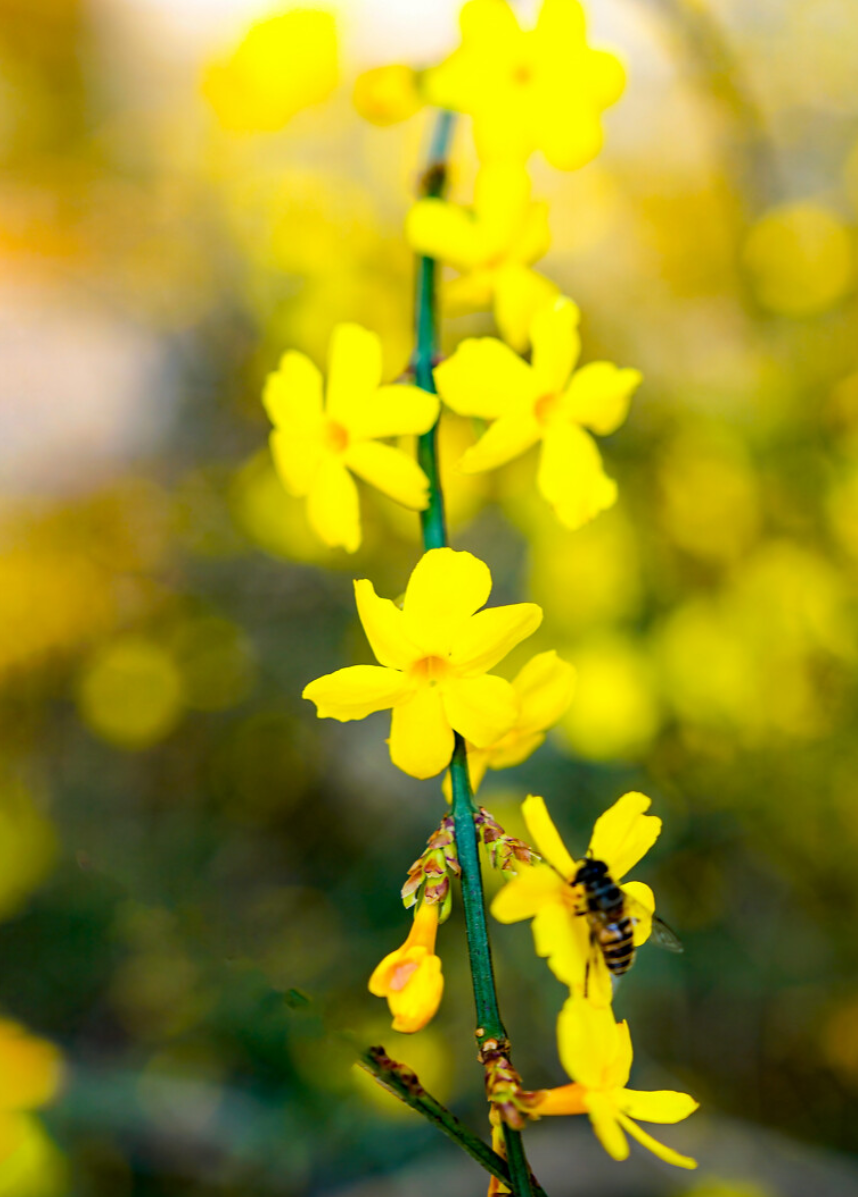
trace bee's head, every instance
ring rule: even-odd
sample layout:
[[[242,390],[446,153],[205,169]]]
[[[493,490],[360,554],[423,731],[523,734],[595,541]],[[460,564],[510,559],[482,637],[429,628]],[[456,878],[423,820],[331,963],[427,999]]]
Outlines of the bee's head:
[[[591,884],[604,878],[608,873],[608,867],[604,862],[592,859],[586,859],[578,869],[573,880],[573,884]]]

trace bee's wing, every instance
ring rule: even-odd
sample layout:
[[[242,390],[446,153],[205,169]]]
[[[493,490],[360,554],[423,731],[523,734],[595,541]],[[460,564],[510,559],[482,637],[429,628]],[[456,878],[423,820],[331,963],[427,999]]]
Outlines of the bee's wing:
[[[656,915],[650,915],[642,903],[625,894],[625,906],[627,915],[637,922],[651,918],[652,927],[649,942],[664,949],[677,953],[681,953],[685,950],[680,940],[668,925]]]

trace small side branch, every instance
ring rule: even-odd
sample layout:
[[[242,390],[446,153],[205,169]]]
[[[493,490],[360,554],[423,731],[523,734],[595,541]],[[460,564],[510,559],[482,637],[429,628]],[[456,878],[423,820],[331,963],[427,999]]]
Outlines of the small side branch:
[[[389,1058],[382,1046],[368,1048],[359,1059],[360,1066],[372,1076],[376,1081],[400,1100],[436,1126],[455,1142],[486,1170],[506,1185],[510,1185],[510,1175],[506,1162],[492,1148],[433,1097],[425,1091],[415,1073],[406,1066]]]

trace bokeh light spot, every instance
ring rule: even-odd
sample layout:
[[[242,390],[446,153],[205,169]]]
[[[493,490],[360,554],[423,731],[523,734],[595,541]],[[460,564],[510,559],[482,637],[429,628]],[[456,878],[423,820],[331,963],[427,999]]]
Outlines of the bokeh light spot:
[[[173,659],[162,647],[144,638],[130,636],[117,639],[103,647],[89,664],[82,676],[78,690],[78,707],[82,719],[94,733],[115,746],[130,750],[146,749],[164,739],[178,725],[183,709],[183,690],[181,676]]]

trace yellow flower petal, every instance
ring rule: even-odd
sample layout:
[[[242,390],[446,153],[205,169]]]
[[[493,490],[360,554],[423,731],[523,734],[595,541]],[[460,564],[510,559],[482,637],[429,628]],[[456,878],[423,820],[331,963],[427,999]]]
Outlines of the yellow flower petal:
[[[632,395],[642,381],[642,374],[634,369],[621,369],[608,362],[593,362],[586,365],[574,374],[565,393],[563,407],[568,418],[589,428],[600,435],[607,435],[615,431],[626,419]]]
[[[393,707],[407,696],[411,688],[407,679],[399,672],[385,667],[360,665],[344,668],[314,680],[303,689],[302,697],[316,703],[318,718],[333,718],[342,722],[361,719],[375,712]]]
[[[495,338],[468,338],[460,344],[452,356],[435,368],[434,379],[439,393],[447,406],[460,415],[494,419],[515,411],[526,410],[537,400],[540,392],[532,370],[514,351]]]
[[[353,420],[359,422],[363,410],[370,402],[382,379],[382,346],[378,335],[356,324],[344,323],[334,328],[329,347],[326,415],[351,431]]]
[[[636,921],[634,927],[633,939],[635,947],[640,946],[648,940],[652,929],[652,918],[655,908],[655,902],[652,889],[643,883],[631,881],[620,886],[624,893],[634,904],[633,908],[628,911]]]
[[[519,734],[514,725],[510,732],[487,750],[487,758],[488,766],[495,770],[514,767],[530,757],[541,745],[545,740],[546,736],[544,732],[528,734]]]
[[[448,316],[456,316],[491,308],[494,296],[495,270],[477,269],[442,283],[442,303],[444,314]]]
[[[454,735],[443,709],[438,688],[420,686],[408,700],[394,708],[389,743],[391,759],[395,765],[410,775],[422,779],[435,776],[448,766],[453,752]]]
[[[408,583],[403,604],[406,630],[411,638],[429,654],[446,657],[456,636],[473,613],[485,604],[491,591],[491,575],[487,566],[472,554],[444,548],[427,551],[414,568]]]
[[[605,1087],[615,1090],[623,1090],[628,1081],[633,1061],[633,1051],[630,1033],[627,1020],[623,1020],[616,1025],[615,1055],[613,1059],[606,1067],[604,1079]]]
[[[552,650],[535,655],[520,671],[512,683],[518,697],[520,708],[516,729],[523,735],[549,728],[564,714],[571,701],[575,684],[575,669]]]
[[[390,600],[378,597],[371,582],[366,578],[354,582],[357,611],[373,653],[381,665],[405,671],[421,656],[421,650],[407,637],[402,611]]]
[[[543,430],[533,415],[529,413],[516,413],[506,415],[495,421],[478,442],[467,450],[456,465],[464,473],[477,473],[493,469],[505,464],[524,453],[540,440]]]
[[[415,386],[401,384],[379,387],[367,400],[361,410],[352,413],[349,429],[355,439],[372,439],[426,433],[437,421],[440,406],[437,396]]]
[[[268,375],[263,392],[262,401],[269,418],[274,425],[297,435],[317,435],[322,417],[322,376],[315,364],[303,354],[295,351],[287,351],[282,357],[277,371]]]
[[[322,456],[308,493],[307,506],[307,515],[312,528],[323,542],[330,547],[343,547],[349,552],[355,552],[361,542],[361,533],[358,494],[354,481],[340,460],[330,455]]]
[[[592,944],[583,992],[588,1004],[595,1008],[609,1008],[613,999],[613,980],[603,954],[598,945]]]
[[[621,96],[626,86],[626,73],[622,61],[610,51],[590,50],[588,58],[588,81],[594,101],[599,108],[603,109],[615,103]]]
[[[580,312],[576,304],[565,297],[558,297],[553,302],[539,309],[533,317],[530,333],[533,369],[538,381],[540,394],[554,394],[564,391],[580,352],[580,337],[578,331]]]
[[[699,1103],[687,1094],[674,1091],[652,1091],[648,1092],[623,1089],[618,1096],[618,1104],[621,1111],[628,1116],[637,1120],[663,1124],[673,1124],[683,1120],[699,1108]]]
[[[679,1153],[654,1139],[629,1118],[620,1112],[617,1119],[625,1131],[660,1159],[675,1166],[691,1170],[697,1168],[697,1162],[693,1159]]]
[[[545,904],[560,905],[563,900],[564,883],[553,870],[544,865],[536,864],[524,868],[504,885],[492,901],[491,912],[500,923],[508,924],[534,917]]]
[[[539,201],[528,205],[508,255],[510,263],[528,266],[542,257],[548,252],[551,244],[551,235],[549,221],[549,205],[545,202]]]
[[[437,955],[428,955],[418,965],[416,970],[401,990],[391,989],[387,996],[388,1004],[393,1016],[392,1029],[402,1033],[414,1033],[424,1028],[434,1016],[441,1002],[444,986],[441,961]]]
[[[480,676],[468,678],[455,677],[445,683],[442,690],[442,700],[445,713],[450,725],[468,740],[479,748],[484,748],[495,741],[511,727],[517,712],[517,704],[511,684],[504,679],[487,674]]]
[[[662,825],[661,819],[644,813],[651,805],[651,800],[640,792],[629,792],[623,796],[597,820],[590,842],[589,851],[594,858],[605,862],[614,880],[619,881],[645,854],[658,838]]]
[[[325,99],[336,86],[339,74],[337,29],[334,14],[317,9],[297,8],[255,22],[229,56],[212,64],[204,74],[203,90],[221,125],[231,132],[266,132],[279,130],[301,110]]]
[[[526,167],[519,161],[494,161],[482,166],[475,179],[474,208],[482,236],[482,262],[494,261],[505,256],[528,262],[546,252],[551,238],[546,239],[547,224],[544,212],[536,212],[533,231],[529,226],[535,210],[548,207],[530,203],[531,179]],[[524,234],[528,239],[526,245],[520,248],[520,240]],[[519,249],[522,257],[514,257]],[[532,248],[532,257],[528,256]]]
[[[597,109],[573,93],[557,98],[555,104],[545,112],[545,117],[537,131],[538,144],[550,164],[558,170],[575,170],[585,165],[598,155],[603,145],[603,133]]]
[[[621,1161],[629,1157],[629,1146],[622,1129],[613,1103],[610,1096],[601,1092],[587,1091],[586,1102],[591,1123],[595,1134],[606,1151],[614,1160]]]
[[[505,657],[516,645],[529,636],[539,627],[543,617],[542,609],[534,603],[519,603],[501,607],[488,608],[477,613],[465,623],[455,637],[451,646],[450,661],[457,669],[471,675],[484,673]],[[517,700],[513,699],[517,708]]]
[[[374,969],[368,981],[368,989],[371,994],[380,997],[386,997],[396,970],[404,964],[412,962],[416,965],[429,954],[425,946],[408,946],[407,942],[385,956]]]
[[[538,16],[533,36],[540,53],[552,62],[556,59],[559,66],[584,43],[586,31],[586,23],[584,11],[578,0],[544,0]]]
[[[270,435],[269,442],[273,460],[279,477],[286,490],[295,497],[305,497],[311,488],[319,469],[323,453],[322,441],[319,437],[301,436],[275,429]]]
[[[416,253],[435,258],[453,265],[458,269],[466,271],[478,264],[483,255],[474,217],[468,210],[440,199],[426,198],[414,203],[406,216],[405,229],[406,238],[410,246]]]
[[[521,32],[514,12],[506,0],[468,0],[461,10],[460,22],[463,44],[474,44],[479,50],[494,59],[509,60],[518,46]]]
[[[592,437],[577,426],[555,421],[545,430],[537,477],[537,486],[543,495],[554,508],[559,521],[572,531],[581,527],[615,502],[617,490],[614,482],[605,475],[600,455]]]
[[[559,288],[543,276],[525,266],[510,263],[497,271],[495,282],[494,316],[504,339],[515,351],[522,352],[527,348],[533,319],[539,309],[554,300],[559,293]]]
[[[577,865],[568,852],[548,812],[544,799],[538,796],[529,795],[522,805],[522,813],[527,826],[530,838],[539,853],[567,882],[571,881],[577,870]]]
[[[616,1058],[619,1044],[617,1027],[611,1007],[595,1007],[578,997],[570,997],[564,1004],[557,1022],[558,1050],[562,1065],[571,1079],[579,1081],[591,1089],[602,1089],[605,1084],[605,1078]]]
[[[397,448],[374,441],[360,441],[349,446],[343,454],[343,461],[350,469],[379,490],[407,508],[420,511],[429,505],[429,481],[424,472],[412,456]]]
[[[583,987],[587,973],[587,963],[590,953],[590,940],[589,931],[585,918],[576,916],[565,899],[562,903],[546,903],[535,914],[532,924],[535,949],[538,955],[546,958],[549,967],[556,977],[569,987]]]

